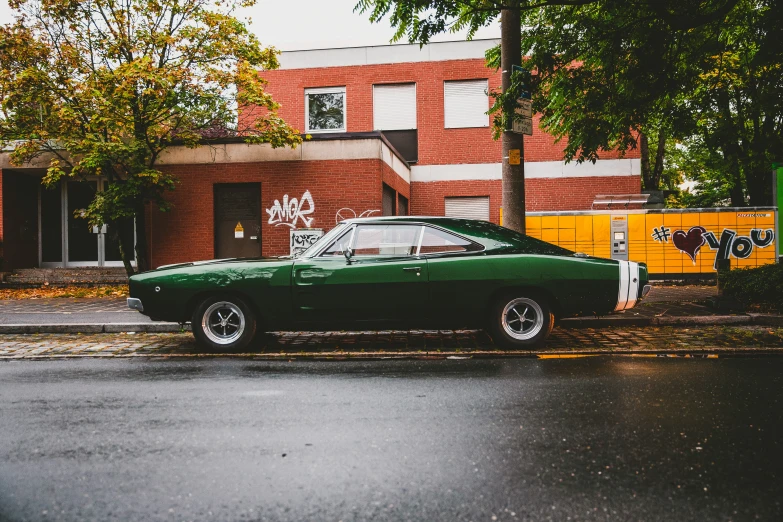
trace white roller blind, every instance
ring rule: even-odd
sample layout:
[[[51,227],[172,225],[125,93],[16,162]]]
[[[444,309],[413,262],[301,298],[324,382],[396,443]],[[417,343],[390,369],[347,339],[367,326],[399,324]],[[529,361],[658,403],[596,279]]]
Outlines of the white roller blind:
[[[483,220],[488,221],[490,212],[489,199],[488,195],[479,197],[445,197],[445,216],[449,217],[470,219]]]
[[[416,86],[412,83],[407,84],[379,85],[373,85],[373,102],[374,130],[409,130],[417,128],[416,113]]]
[[[444,81],[444,100],[445,128],[489,127],[489,117],[486,113],[489,108],[487,92],[488,84],[487,80],[471,80],[467,81]]]

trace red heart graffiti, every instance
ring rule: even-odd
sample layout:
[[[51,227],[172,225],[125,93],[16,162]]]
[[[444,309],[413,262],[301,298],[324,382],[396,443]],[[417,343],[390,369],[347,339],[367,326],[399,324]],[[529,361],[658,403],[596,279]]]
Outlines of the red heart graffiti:
[[[706,232],[706,228],[699,226],[694,226],[686,233],[681,230],[675,231],[672,236],[672,241],[675,246],[684,253],[688,254],[695,264],[695,258],[701,247],[707,242],[703,236]]]

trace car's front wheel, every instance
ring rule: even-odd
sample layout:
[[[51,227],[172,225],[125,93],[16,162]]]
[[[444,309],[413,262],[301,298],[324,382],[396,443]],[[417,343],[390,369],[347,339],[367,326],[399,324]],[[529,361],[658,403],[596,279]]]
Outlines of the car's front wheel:
[[[194,311],[191,322],[192,329],[194,336],[198,342],[212,349],[230,351],[245,348],[252,340],[256,332],[257,325],[255,315],[250,307],[242,300],[236,297],[211,297],[201,302]]]
[[[514,292],[503,296],[495,301],[491,311],[489,330],[496,344],[505,348],[511,348],[531,349],[543,344],[551,332],[554,325],[554,316],[547,300],[540,296],[530,293],[519,294]]]

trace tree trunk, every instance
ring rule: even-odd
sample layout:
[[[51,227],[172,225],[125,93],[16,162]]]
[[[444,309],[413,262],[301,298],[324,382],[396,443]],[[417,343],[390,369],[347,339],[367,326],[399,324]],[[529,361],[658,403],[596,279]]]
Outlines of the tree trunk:
[[[514,133],[509,130],[504,130],[502,137],[502,191],[503,225],[508,228],[524,234],[526,230],[525,225],[525,192],[523,135]],[[501,12],[501,54],[502,88],[505,94],[511,86],[511,77],[514,65],[521,65],[521,22],[519,5],[518,1],[511,1],[511,7],[503,8]],[[521,160],[519,165],[510,165],[509,160],[509,151],[517,149]],[[510,122],[511,115],[507,115]]]
[[[656,153],[655,164],[653,170],[651,190],[658,190],[660,186],[664,165],[664,161],[666,141],[666,135],[663,130],[659,130],[658,137],[658,141]]]
[[[108,223],[111,236],[113,240],[117,242],[121,259],[127,274],[129,277],[135,273],[134,269],[131,263],[129,253],[133,251],[133,244],[127,244],[123,235],[118,232],[122,229],[123,220],[119,222],[112,222]]]
[[[737,207],[745,206],[745,202],[739,156],[739,146],[737,142],[738,132],[734,125],[728,95],[725,91],[720,91],[717,96],[718,106],[723,117],[723,121],[719,131],[719,136],[722,143],[721,149],[728,166],[728,170],[732,184],[730,191],[731,202],[732,206]]]
[[[146,225],[146,209],[143,201],[137,202],[135,210],[136,220],[136,246],[135,244],[137,268],[138,273],[144,272],[150,269],[150,264],[149,253],[147,248]]]
[[[650,166],[649,149],[648,136],[644,133],[640,133],[639,138],[640,146],[641,168],[643,190],[656,190],[652,185],[652,175]]]
[[[728,164],[728,169],[732,184],[730,190],[731,204],[735,207],[740,207],[745,206],[745,203],[741,173],[736,144],[730,144],[723,147],[724,157]]]

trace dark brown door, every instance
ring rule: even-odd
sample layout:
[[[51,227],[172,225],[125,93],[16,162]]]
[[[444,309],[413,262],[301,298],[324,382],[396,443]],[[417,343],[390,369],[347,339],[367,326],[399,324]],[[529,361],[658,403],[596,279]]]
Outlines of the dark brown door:
[[[261,257],[260,183],[243,183],[241,184],[215,184],[215,245],[217,258],[248,257]]]

